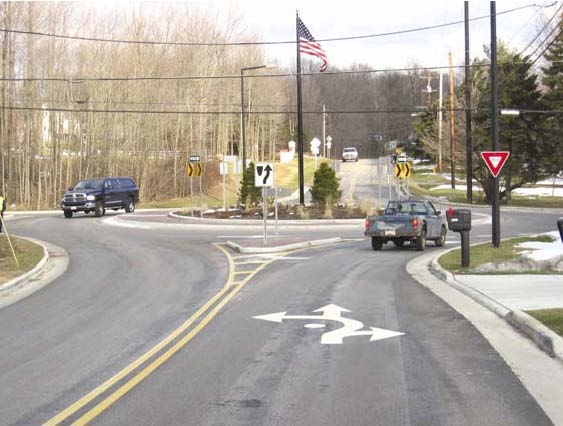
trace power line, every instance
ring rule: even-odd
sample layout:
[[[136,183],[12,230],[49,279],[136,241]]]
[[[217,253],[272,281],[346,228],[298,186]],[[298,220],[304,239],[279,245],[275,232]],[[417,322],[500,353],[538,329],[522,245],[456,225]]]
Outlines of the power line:
[[[206,46],[210,47],[231,46],[279,45],[284,44],[295,44],[296,40],[288,41],[254,42],[179,42],[156,41],[144,40],[143,41],[122,39],[109,39],[90,37],[73,36],[51,33],[11,29],[1,28],[0,32],[29,35],[74,40],[112,43],[131,44],[161,45],[178,46]],[[380,37],[404,34],[435,29],[462,24],[465,20],[461,20],[447,23],[401,30],[390,32],[365,35],[334,38],[317,39],[318,42],[324,42],[345,41]],[[552,7],[556,2],[549,5],[530,4],[497,13],[497,16],[533,7],[545,8]],[[489,15],[469,19],[475,21],[489,18]]]
[[[531,64],[532,65],[534,65],[539,59],[543,57],[544,53],[548,50],[559,37],[563,32],[563,28],[562,26],[559,32],[545,47],[542,51]],[[559,61],[552,61],[553,63],[557,62],[561,62]]]
[[[0,106],[0,109],[22,111],[60,112],[75,113],[113,113],[136,114],[164,114],[209,115],[230,115],[228,114],[240,115],[242,111],[197,111],[175,110],[138,110],[116,109],[88,109],[78,110],[80,109],[48,107],[50,108],[30,107],[4,106]],[[364,110],[335,110],[327,111],[331,114],[377,114],[381,113],[390,114],[409,114],[422,112],[419,108],[406,108],[402,109],[386,109]],[[254,110],[250,111],[245,111],[245,114],[296,114],[297,112],[292,110],[274,111],[267,111]],[[311,110],[302,112],[305,114],[323,114],[323,110]],[[454,108],[453,111],[465,111],[465,108]],[[442,111],[450,111],[450,109],[446,109]]]
[[[204,76],[181,76],[159,77],[62,77],[40,78],[37,77],[27,78],[0,78],[0,81],[29,82],[36,81],[67,82],[67,83],[78,84],[94,81],[149,81],[154,80],[159,81],[198,80],[209,79],[207,80],[235,79],[240,80],[240,74],[236,75]],[[435,66],[431,67],[423,67],[384,69],[360,70],[333,71],[301,73],[302,76],[319,76],[356,74],[373,73],[398,72],[421,71],[437,71],[441,69],[449,69],[449,66]],[[277,74],[257,74],[245,75],[245,79],[252,78],[269,78],[294,77],[298,74],[292,73],[279,73]],[[489,63],[483,64],[471,64],[470,67],[489,67]],[[455,68],[465,68],[464,64],[452,67]]]
[[[560,26],[561,28],[561,20],[559,20],[557,24],[553,27],[549,33],[545,38],[542,43],[539,43],[537,47],[534,50],[528,57],[531,59],[535,54],[542,46],[551,36]],[[532,64],[536,62],[541,55],[541,53],[533,62]],[[556,39],[558,37],[556,36],[552,41]]]
[[[563,7],[563,2],[544,26],[530,42],[519,54],[520,55],[521,55],[536,41],[553,20],[556,17]]]

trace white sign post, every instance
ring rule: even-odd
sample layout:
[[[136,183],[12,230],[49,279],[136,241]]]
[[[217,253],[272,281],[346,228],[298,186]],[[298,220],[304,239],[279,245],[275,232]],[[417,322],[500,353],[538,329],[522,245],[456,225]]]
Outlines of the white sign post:
[[[224,158],[223,160],[220,164],[220,173],[223,177],[223,207],[224,211],[227,211],[226,206],[226,175],[228,175],[228,163]]]
[[[264,245],[268,244],[267,243],[267,215],[268,211],[267,207],[266,188],[274,186],[274,167],[273,163],[257,163],[255,166],[255,187],[262,187],[263,191],[263,208],[264,230]]]

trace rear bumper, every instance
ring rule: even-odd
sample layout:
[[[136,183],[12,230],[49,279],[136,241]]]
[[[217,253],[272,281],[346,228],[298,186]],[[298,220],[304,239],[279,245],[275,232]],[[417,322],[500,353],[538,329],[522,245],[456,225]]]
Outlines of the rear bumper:
[[[399,238],[408,239],[418,238],[420,233],[410,230],[390,230],[388,229],[386,230],[364,231],[364,235],[368,237],[377,237],[387,239],[395,239]]]

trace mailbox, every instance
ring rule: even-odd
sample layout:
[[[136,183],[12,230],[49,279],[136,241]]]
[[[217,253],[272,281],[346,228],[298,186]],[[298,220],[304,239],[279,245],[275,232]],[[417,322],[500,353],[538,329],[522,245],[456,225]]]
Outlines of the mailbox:
[[[447,219],[449,230],[457,232],[467,231],[471,230],[471,210],[467,209],[456,209],[450,208],[447,212]]]
[[[559,218],[557,222],[558,229],[560,234],[561,240],[563,243],[563,218]]]

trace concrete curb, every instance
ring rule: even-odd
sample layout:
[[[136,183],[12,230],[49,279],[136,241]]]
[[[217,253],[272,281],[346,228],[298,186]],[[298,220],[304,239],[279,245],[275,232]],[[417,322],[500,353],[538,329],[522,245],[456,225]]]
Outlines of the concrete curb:
[[[249,254],[276,253],[283,252],[289,250],[319,246],[333,244],[338,243],[343,241],[341,237],[336,237],[336,238],[308,241],[297,243],[289,244],[281,246],[273,247],[243,247],[231,241],[227,241],[226,244],[232,249],[240,253]]]
[[[18,238],[27,240],[42,246],[44,253],[42,260],[31,270],[1,285],[0,286],[0,309],[15,303],[32,294],[49,284],[65,272],[68,266],[69,260],[68,253],[62,248],[46,242],[32,238],[16,236]]]
[[[37,240],[18,236],[15,237],[17,238],[25,240],[41,245],[44,254],[42,258],[34,268],[27,272],[0,285],[0,294],[23,281],[42,270],[49,258],[49,254],[46,246]]]
[[[232,219],[214,219],[185,216],[179,215],[177,211],[173,211],[168,214],[169,217],[183,220],[197,224],[228,224],[245,225],[252,226],[263,225],[263,220],[247,219],[242,220]],[[278,225],[282,226],[287,225],[309,225],[328,224],[351,225],[363,225],[365,221],[365,217],[360,219],[327,219],[305,220],[296,220],[292,219],[288,220],[278,220]],[[273,218],[269,218],[268,221],[273,223]]]
[[[438,257],[457,248],[457,247],[441,253],[428,264],[430,272],[442,281],[469,297],[481,305],[497,315],[519,331],[528,337],[542,350],[552,357],[557,359],[563,363],[563,338],[534,318],[522,311],[511,309],[503,305],[471,287],[457,280],[454,275],[440,266],[438,262]]]

